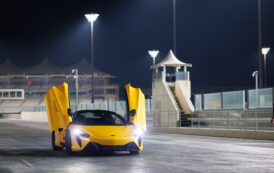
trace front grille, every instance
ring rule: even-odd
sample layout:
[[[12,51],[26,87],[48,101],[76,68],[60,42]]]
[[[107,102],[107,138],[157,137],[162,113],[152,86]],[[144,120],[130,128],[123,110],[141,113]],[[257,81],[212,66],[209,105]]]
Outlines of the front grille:
[[[104,150],[121,151],[126,151],[135,150],[139,151],[139,149],[135,143],[133,142],[131,142],[125,145],[118,145],[120,146],[112,145],[113,146],[101,145],[97,143],[91,142],[84,148],[87,150]]]

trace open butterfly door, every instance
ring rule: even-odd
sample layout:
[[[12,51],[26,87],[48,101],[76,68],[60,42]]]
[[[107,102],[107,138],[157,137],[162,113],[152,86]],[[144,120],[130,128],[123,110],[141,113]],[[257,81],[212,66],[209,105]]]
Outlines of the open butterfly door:
[[[51,89],[46,93],[45,97],[45,101],[48,119],[49,126],[50,128],[50,132],[54,134],[55,142],[56,145],[59,146],[64,142],[63,138],[65,134],[65,130],[68,125],[71,121],[71,117],[68,112],[69,108],[70,108],[69,104],[68,91],[68,85],[67,83],[63,83],[62,85],[56,87],[56,86],[51,87]]]
[[[128,103],[129,111],[129,121],[134,124],[139,128],[143,129],[145,131],[147,130],[146,125],[146,120],[145,101],[145,97],[140,88],[135,88],[131,86],[130,87],[130,83],[125,86],[126,90]]]

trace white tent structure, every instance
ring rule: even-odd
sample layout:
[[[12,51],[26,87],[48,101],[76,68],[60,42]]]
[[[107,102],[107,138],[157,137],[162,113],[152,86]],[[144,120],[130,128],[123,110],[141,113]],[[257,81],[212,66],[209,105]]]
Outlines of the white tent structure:
[[[179,69],[179,68],[183,66],[184,67],[184,71],[188,70],[185,68],[190,67],[192,67],[192,64],[186,63],[183,62],[177,59],[173,53],[172,50],[170,50],[165,58],[159,63],[153,66],[152,67],[152,68],[156,68],[157,70],[155,71],[158,71],[158,68],[163,67],[165,71],[165,67],[167,66],[171,67],[175,67],[177,72]]]

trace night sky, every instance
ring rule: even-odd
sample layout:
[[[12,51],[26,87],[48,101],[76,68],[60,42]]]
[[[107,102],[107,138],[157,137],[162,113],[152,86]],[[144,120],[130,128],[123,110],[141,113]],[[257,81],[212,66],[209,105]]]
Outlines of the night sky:
[[[94,57],[95,65],[98,69],[111,74],[117,76],[116,82],[120,84],[131,82],[137,87],[151,88],[151,72],[152,58],[148,55],[147,50],[155,48],[160,50],[156,63],[161,61],[173,46],[172,0],[121,0],[57,1],[29,0],[21,1],[2,1],[0,7],[0,64],[9,58],[13,62],[21,66],[32,66],[39,63],[46,58],[51,62],[61,67],[79,62],[86,57],[90,62],[90,25],[84,17],[85,13],[93,12],[101,14],[94,24]],[[192,87],[241,87],[254,85],[254,78],[252,78],[252,72],[258,69],[258,45],[257,12],[257,0],[177,0],[177,56],[182,62],[192,63],[194,68],[190,68]],[[263,40],[262,45],[270,46],[271,50],[267,57],[267,65],[268,85],[274,87],[274,0],[262,0],[262,34]]]

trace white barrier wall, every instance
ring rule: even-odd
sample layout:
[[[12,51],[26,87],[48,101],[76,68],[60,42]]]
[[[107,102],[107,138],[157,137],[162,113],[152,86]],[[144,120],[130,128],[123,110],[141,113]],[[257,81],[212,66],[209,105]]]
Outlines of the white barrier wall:
[[[30,121],[46,122],[48,122],[47,113],[45,112],[21,112],[21,120]]]
[[[176,104],[176,102],[172,93],[169,88],[169,87],[166,82],[162,81],[156,81],[154,82],[153,83],[153,87],[152,91],[154,107],[155,109],[158,113],[158,115],[157,115],[161,121],[156,121],[154,122],[158,125],[155,126],[168,126],[175,127],[177,126],[177,122],[179,119],[179,110]],[[170,115],[167,111],[172,112]],[[160,111],[163,110],[165,111]]]

